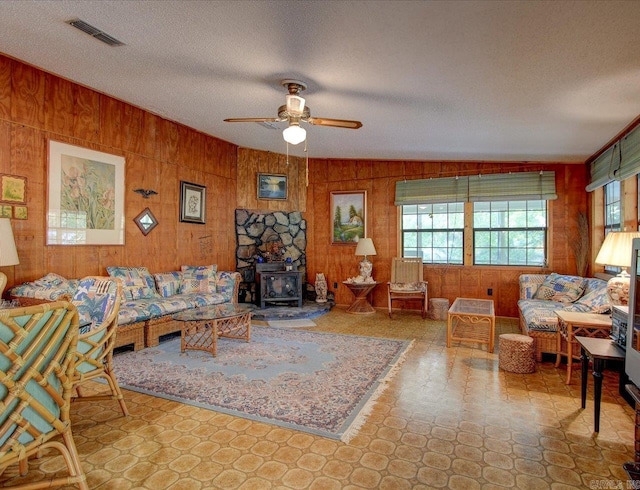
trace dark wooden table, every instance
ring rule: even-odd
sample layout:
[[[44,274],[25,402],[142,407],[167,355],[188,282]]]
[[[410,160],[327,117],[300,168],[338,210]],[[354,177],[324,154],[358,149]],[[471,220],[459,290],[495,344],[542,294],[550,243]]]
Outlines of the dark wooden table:
[[[593,363],[594,393],[594,432],[599,433],[600,414],[602,387],[602,374],[605,368],[606,361],[616,361],[618,365],[619,379],[619,393],[624,393],[627,380],[624,368],[624,362],[626,355],[625,351],[610,339],[577,336],[575,339],[579,344],[581,348],[581,365],[582,369],[581,390],[581,407],[584,409],[586,405],[587,381],[588,376],[589,358]]]

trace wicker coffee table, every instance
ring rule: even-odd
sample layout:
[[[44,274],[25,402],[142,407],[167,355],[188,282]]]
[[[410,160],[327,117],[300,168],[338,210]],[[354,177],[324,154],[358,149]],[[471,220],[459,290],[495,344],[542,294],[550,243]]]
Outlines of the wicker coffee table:
[[[450,347],[452,341],[465,341],[488,344],[488,350],[491,354],[494,349],[495,325],[494,302],[490,300],[461,298],[457,298],[451,307],[448,311],[447,326],[447,347]]]
[[[200,350],[210,352],[214,358],[217,354],[217,341],[218,337],[241,339],[250,342],[251,320],[251,310],[247,307],[234,304],[225,304],[185,310],[173,316],[174,320],[182,322],[181,335],[181,352],[188,350]]]

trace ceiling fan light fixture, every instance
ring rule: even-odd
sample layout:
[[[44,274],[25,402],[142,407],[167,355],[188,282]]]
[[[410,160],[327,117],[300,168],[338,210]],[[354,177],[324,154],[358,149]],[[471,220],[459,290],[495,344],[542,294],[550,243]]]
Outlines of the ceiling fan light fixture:
[[[306,130],[297,123],[291,123],[283,132],[283,137],[286,142],[293,145],[296,145],[302,142],[306,139]]]
[[[286,97],[286,102],[287,112],[291,115],[302,115],[304,111],[305,103],[305,99],[297,95],[288,94]]]

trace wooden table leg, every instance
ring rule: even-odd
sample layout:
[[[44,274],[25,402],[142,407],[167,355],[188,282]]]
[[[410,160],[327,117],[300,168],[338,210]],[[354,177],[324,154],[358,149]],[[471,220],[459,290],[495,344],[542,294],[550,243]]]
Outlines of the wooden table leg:
[[[558,325],[556,333],[556,358],[555,367],[557,368],[560,366],[561,360],[562,351],[561,350],[562,336],[561,329],[561,324],[562,320],[558,318]]]
[[[598,433],[599,431],[601,401],[601,399],[603,376],[602,373],[604,366],[604,360],[594,358],[593,361],[594,394],[594,432]]]
[[[571,323],[567,323],[567,370],[566,385],[570,384],[571,380],[573,359],[572,346],[572,336],[573,338],[572,332],[573,326]]]
[[[584,348],[581,348],[581,375],[582,373],[581,382],[581,408],[585,409],[586,405],[587,385],[587,380],[589,359]]]
[[[490,318],[490,330],[489,349],[489,353],[493,353],[495,344],[495,316],[494,318]]]
[[[451,348],[452,336],[452,315],[448,313],[447,320],[447,348]]]

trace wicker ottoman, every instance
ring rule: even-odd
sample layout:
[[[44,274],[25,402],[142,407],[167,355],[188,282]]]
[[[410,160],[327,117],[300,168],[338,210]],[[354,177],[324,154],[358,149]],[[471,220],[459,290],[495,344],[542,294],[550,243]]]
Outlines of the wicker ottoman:
[[[445,298],[430,298],[429,303],[428,318],[435,320],[447,320],[447,315],[449,307],[449,300]]]
[[[535,372],[534,342],[533,338],[524,335],[516,334],[501,334],[499,337],[499,367],[508,372],[523,374],[528,373]]]

